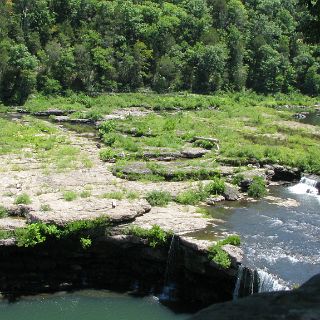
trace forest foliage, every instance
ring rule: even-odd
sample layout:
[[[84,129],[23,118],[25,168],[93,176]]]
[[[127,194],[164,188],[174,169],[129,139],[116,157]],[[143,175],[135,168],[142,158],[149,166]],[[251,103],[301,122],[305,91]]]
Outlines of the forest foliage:
[[[270,93],[299,91],[312,95],[320,94],[320,84],[319,1],[295,0],[147,0],[1,0],[0,8],[0,100],[7,104],[23,104],[32,92],[39,91],[45,95],[68,94],[72,92],[82,92],[88,95],[96,95],[106,92],[154,91],[158,92],[187,91],[197,93],[212,93],[222,90],[238,91],[248,88],[260,93]]]

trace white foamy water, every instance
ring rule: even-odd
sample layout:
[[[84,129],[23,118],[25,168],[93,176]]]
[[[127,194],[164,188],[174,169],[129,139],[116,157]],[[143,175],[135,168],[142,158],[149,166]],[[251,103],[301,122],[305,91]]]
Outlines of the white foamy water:
[[[259,292],[269,292],[274,291],[289,290],[289,288],[281,279],[274,275],[269,273],[265,270],[261,269],[257,269],[257,270],[259,277]]]
[[[320,200],[320,197],[318,189],[316,187],[317,181],[306,177],[302,177],[299,183],[293,186],[289,187],[290,192],[297,194],[307,194],[315,196],[319,198]]]

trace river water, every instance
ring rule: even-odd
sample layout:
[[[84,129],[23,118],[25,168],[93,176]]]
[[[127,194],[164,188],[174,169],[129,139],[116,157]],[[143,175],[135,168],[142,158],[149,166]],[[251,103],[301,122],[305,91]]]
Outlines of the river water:
[[[93,291],[87,290],[68,294],[66,293],[61,293],[53,295],[41,295],[34,297],[26,297],[14,303],[9,303],[4,301],[0,302],[0,319],[3,320],[102,320],[140,320],[144,319],[161,320],[181,320],[185,319],[189,316],[185,314],[176,314],[172,311],[159,303],[158,299],[151,296],[143,298],[136,298],[132,296],[124,294],[118,294],[107,291]]]
[[[244,265],[257,269],[261,280],[260,291],[268,291],[286,289],[302,284],[312,276],[320,272],[320,195],[308,193],[312,187],[303,183],[291,186],[272,187],[269,198],[252,203],[244,202],[226,206],[211,207],[210,213],[214,218],[219,219],[216,226],[194,235],[198,238],[207,239],[226,236],[226,234],[235,233],[240,235],[242,240],[242,248],[245,254]]]

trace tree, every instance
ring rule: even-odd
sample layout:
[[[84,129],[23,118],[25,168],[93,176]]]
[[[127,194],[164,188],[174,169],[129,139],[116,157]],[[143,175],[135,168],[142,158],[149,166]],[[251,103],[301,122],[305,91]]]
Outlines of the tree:
[[[38,60],[28,52],[28,50],[26,46],[22,44],[18,44],[10,48],[9,53],[9,57],[7,67],[5,70],[3,80],[2,78],[1,94],[2,98],[6,103],[19,104],[23,104],[26,100],[31,92],[35,89],[36,85],[36,80],[38,68]]]

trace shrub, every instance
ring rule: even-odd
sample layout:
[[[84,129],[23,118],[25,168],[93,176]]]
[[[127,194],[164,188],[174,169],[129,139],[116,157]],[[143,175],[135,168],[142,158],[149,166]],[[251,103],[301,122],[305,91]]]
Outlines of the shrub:
[[[115,160],[118,156],[117,153],[116,153],[110,148],[106,148],[102,150],[101,150],[99,155],[101,160],[104,161],[111,161]]]
[[[207,186],[206,184],[205,190],[208,194],[209,195],[219,195],[224,193],[225,191],[225,183],[223,179],[219,178],[214,178],[212,182],[210,182]]]
[[[80,193],[80,197],[83,198],[89,198],[92,194],[90,190],[84,190]]]
[[[85,238],[81,237],[80,239],[80,243],[83,249],[85,250],[89,248],[92,244],[92,240],[89,238]]]
[[[262,177],[257,176],[253,177],[253,180],[248,189],[248,195],[251,197],[256,198],[260,198],[266,195],[267,191],[265,181]]]
[[[193,145],[196,147],[201,147],[205,149],[209,150],[215,147],[215,143],[211,142],[212,141],[202,140],[198,140],[193,143]]]
[[[164,231],[159,225],[153,225],[151,229],[145,229],[138,226],[132,226],[128,228],[125,232],[127,234],[136,236],[147,240],[150,247],[154,248],[158,246],[162,246],[166,244],[168,240],[172,235],[172,233]]]
[[[103,122],[99,127],[99,132],[101,136],[102,136],[107,133],[109,133],[115,130],[116,124],[115,126],[115,122],[111,121],[105,121],[107,122]]]
[[[36,223],[28,225],[26,228],[20,228],[15,230],[15,234],[18,246],[28,247],[32,247],[40,243],[42,243],[46,241],[46,237],[42,229],[42,224]]]
[[[40,208],[40,210],[45,212],[50,211],[52,210],[49,204],[42,204]]]
[[[7,209],[5,207],[1,206],[0,207],[0,218],[3,218],[7,216],[8,214]]]
[[[25,194],[22,194],[18,196],[16,197],[18,198],[16,198],[14,203],[17,204],[27,204],[25,205],[31,204],[32,201],[31,200],[29,196],[30,195],[28,195],[24,193]]]
[[[63,197],[65,201],[72,201],[76,199],[77,199],[78,196],[76,192],[72,191],[66,191],[65,193],[64,191]]]
[[[242,174],[237,174],[233,177],[232,182],[232,184],[239,186],[240,186],[241,183],[244,179],[244,175]]]
[[[12,236],[12,232],[10,231],[4,230],[0,230],[0,239],[7,239],[11,237]]]
[[[229,268],[231,265],[231,261],[229,255],[222,248],[223,245],[229,244],[237,246],[239,246],[241,241],[240,242],[240,237],[237,235],[233,235],[229,236],[225,239],[219,241],[208,249],[209,253],[208,255],[209,259],[213,261],[222,268],[225,269]]]
[[[165,191],[158,191],[154,190],[154,191],[149,192],[146,197],[146,199],[152,207],[153,206],[166,206],[172,199],[172,197],[170,193]]]

